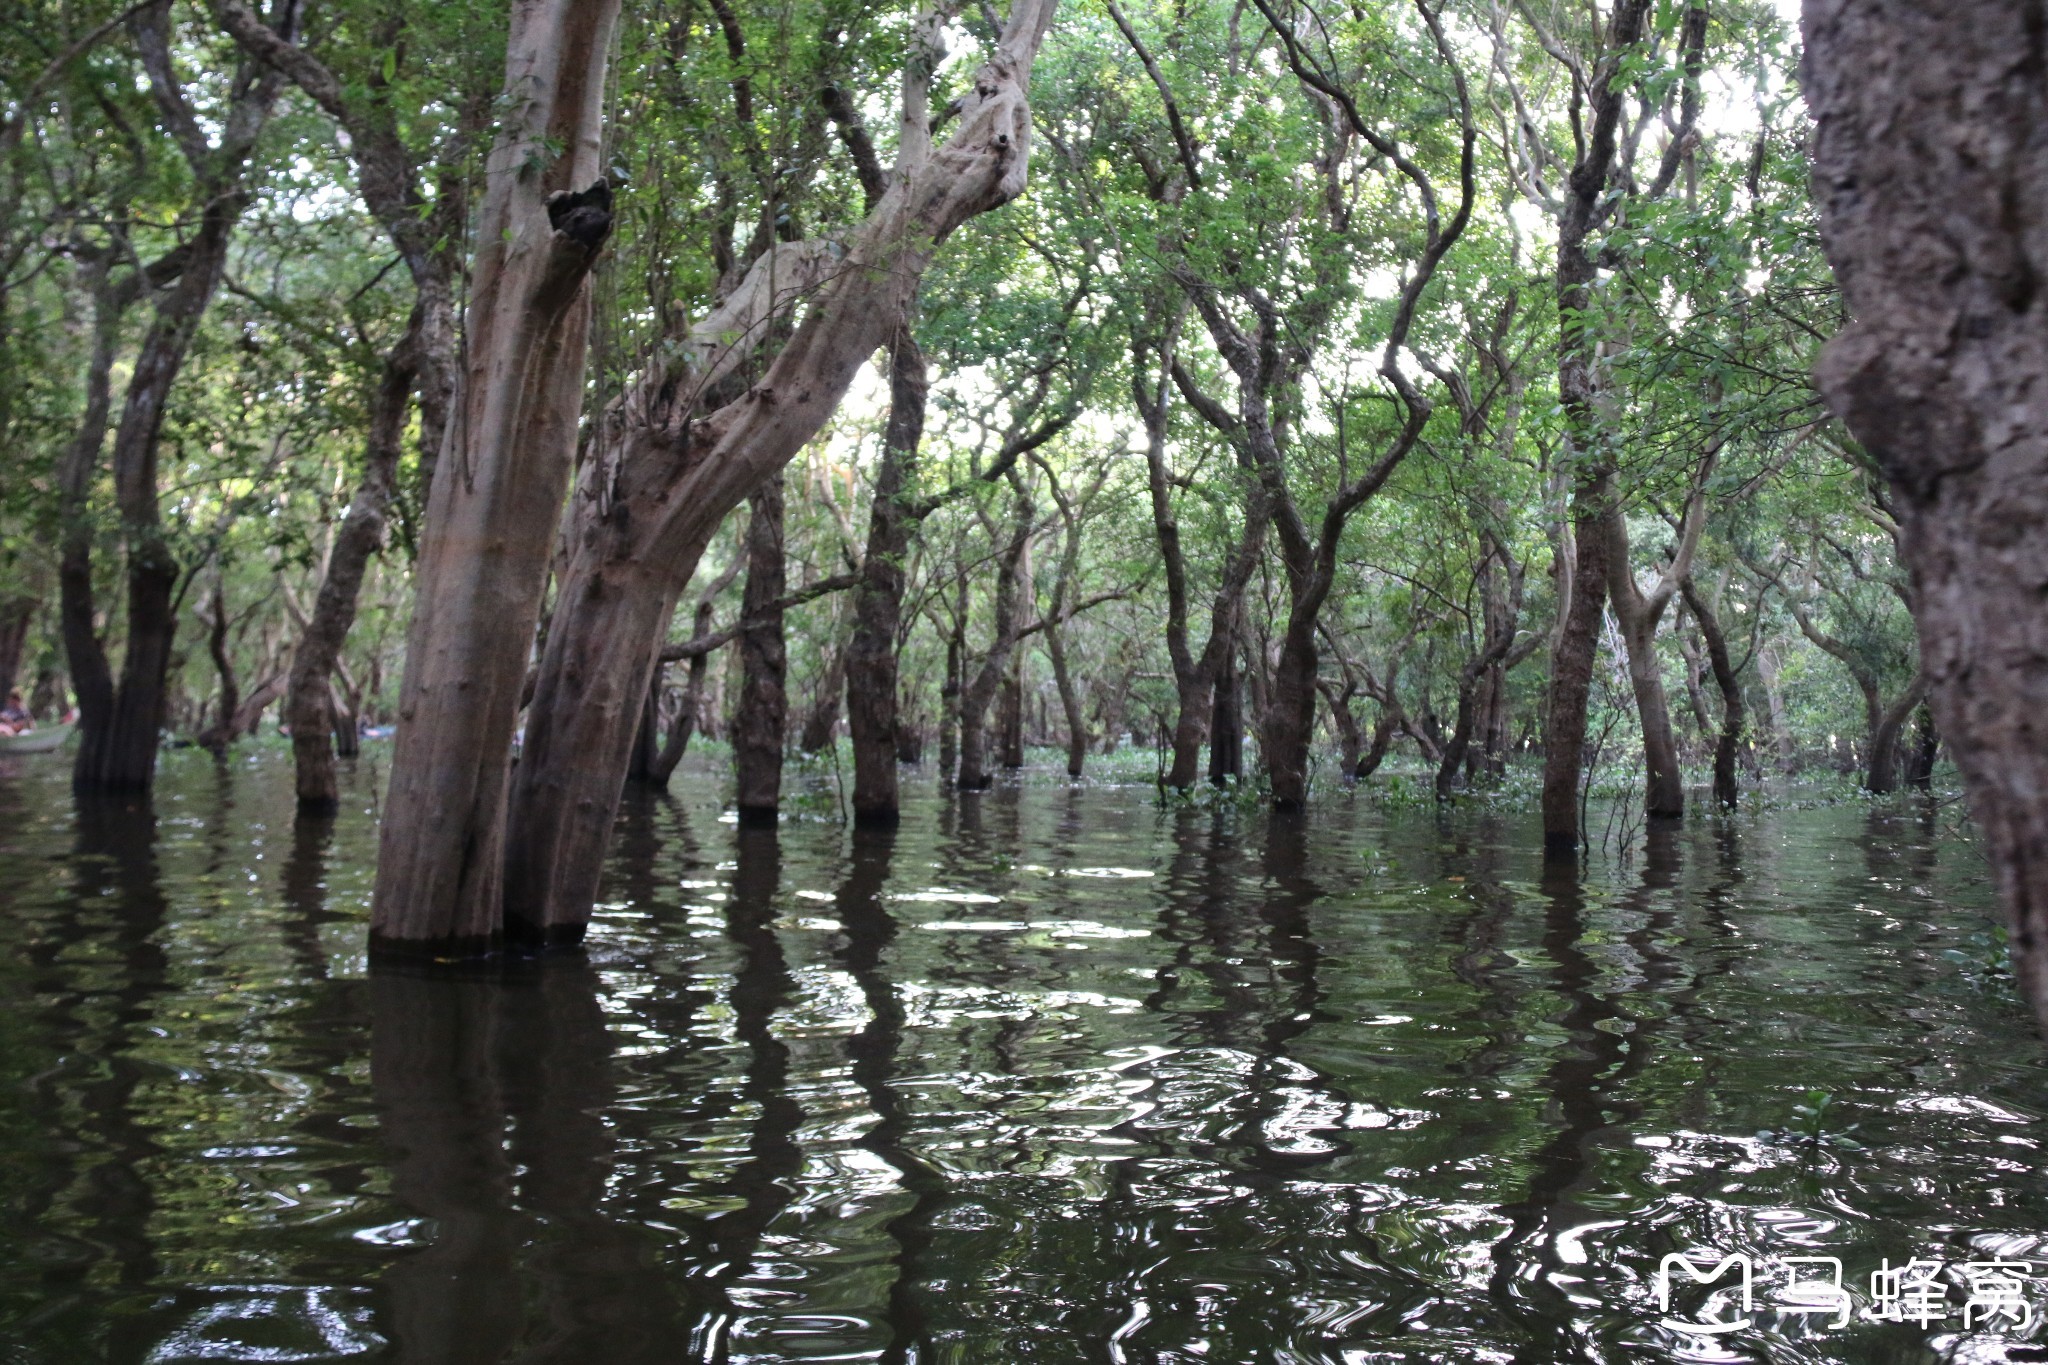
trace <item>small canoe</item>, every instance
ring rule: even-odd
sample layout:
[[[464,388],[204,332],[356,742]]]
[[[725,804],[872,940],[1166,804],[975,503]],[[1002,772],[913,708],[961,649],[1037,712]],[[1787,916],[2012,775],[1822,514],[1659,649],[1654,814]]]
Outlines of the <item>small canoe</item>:
[[[22,734],[0,737],[0,756],[40,753],[52,751],[62,746],[76,728],[75,724],[60,724],[33,730]]]

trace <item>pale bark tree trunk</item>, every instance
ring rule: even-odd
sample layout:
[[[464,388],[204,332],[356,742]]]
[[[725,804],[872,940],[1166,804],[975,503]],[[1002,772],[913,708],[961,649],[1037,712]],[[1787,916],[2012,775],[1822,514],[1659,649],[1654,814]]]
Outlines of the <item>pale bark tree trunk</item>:
[[[416,574],[416,598],[381,837],[371,936],[376,951],[444,956],[486,951],[498,943],[504,922],[505,801],[519,706],[557,524],[574,454],[589,320],[587,277],[611,228],[610,191],[599,176],[601,117],[617,0],[537,0],[513,8],[502,120],[493,146],[475,239],[479,244],[467,330],[467,362],[448,469],[435,477]],[[666,617],[649,615],[636,639],[642,655],[630,681],[636,704],[651,665],[650,642]],[[624,744],[609,777],[608,817],[622,785]],[[547,760],[529,744],[522,772]],[[603,668],[612,661],[593,651],[587,666]]]
[[[827,422],[861,366],[904,325],[917,281],[949,234],[967,220],[1013,199],[1024,188],[1030,136],[1026,83],[1052,13],[1052,0],[1016,0],[1002,38],[964,97],[947,145],[931,149],[924,114],[908,120],[897,171],[884,196],[840,253],[821,241],[786,243],[764,254],[730,297],[671,354],[649,365],[607,416],[606,458],[592,461],[570,517],[572,552],[543,656],[509,816],[510,839],[492,852],[510,852],[504,914],[555,943],[580,940],[595,895],[637,720],[639,699],[654,666],[653,642],[724,514],[787,462]],[[801,302],[805,314],[757,381],[747,385],[736,375],[772,322]]]
[[[748,567],[742,612],[746,624],[739,638],[743,682],[734,713],[731,737],[736,773],[736,805],[741,823],[772,825],[778,819],[780,783],[787,722],[786,651],[780,602],[785,586],[783,480],[779,471],[754,494],[747,541]]]
[[[2048,298],[2040,284],[2048,275],[2048,93],[2041,60],[2043,18],[2037,0],[1955,0],[1939,5],[1898,0],[1806,0],[1804,92],[1817,124],[1813,164],[1824,239],[1854,323],[1826,349],[1818,372],[1824,393],[1884,470],[1894,490],[1935,714],[1966,781],[2010,919],[2015,975],[2048,1027],[2048,706],[2048,622],[2040,603],[2048,573]]]

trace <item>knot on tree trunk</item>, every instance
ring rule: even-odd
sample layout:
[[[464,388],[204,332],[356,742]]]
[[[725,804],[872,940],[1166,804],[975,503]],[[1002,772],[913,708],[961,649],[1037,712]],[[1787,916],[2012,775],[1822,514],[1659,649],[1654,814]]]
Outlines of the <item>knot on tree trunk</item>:
[[[593,254],[605,243],[613,224],[613,193],[606,179],[601,176],[583,191],[561,191],[549,196],[546,206],[551,226]]]

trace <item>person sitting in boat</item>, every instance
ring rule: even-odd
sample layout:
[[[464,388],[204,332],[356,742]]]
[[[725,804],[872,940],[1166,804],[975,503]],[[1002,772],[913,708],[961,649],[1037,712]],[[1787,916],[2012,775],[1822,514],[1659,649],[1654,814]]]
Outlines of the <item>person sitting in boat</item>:
[[[22,695],[18,689],[9,693],[4,706],[0,706],[0,735],[15,735],[30,732],[34,727],[34,719],[24,703]]]

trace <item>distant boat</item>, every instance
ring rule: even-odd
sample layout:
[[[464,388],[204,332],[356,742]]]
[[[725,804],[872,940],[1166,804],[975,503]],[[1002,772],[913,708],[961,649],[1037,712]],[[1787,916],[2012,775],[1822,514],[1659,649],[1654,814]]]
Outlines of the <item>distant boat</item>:
[[[76,728],[75,723],[66,723],[33,730],[22,734],[0,737],[0,756],[40,753],[52,751],[63,745]]]

